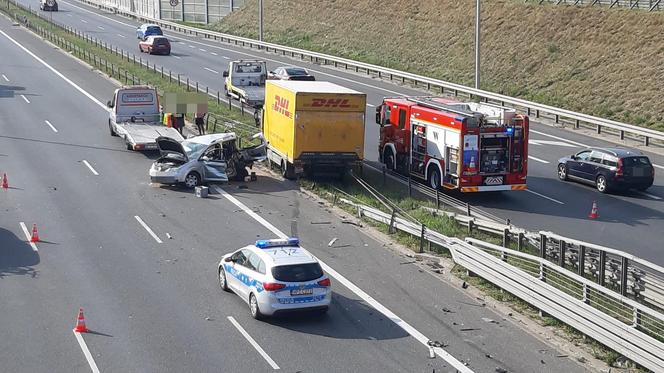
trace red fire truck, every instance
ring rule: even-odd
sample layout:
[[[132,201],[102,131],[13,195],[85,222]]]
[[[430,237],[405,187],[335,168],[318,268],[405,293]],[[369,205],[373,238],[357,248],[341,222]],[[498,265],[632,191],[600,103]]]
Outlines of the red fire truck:
[[[516,190],[526,190],[529,119],[526,115],[518,114],[515,110],[485,103],[463,103],[436,97],[402,97],[398,98],[386,98],[376,109],[376,121],[380,126],[379,156],[381,161],[389,169],[424,180],[434,189],[444,188],[470,192]]]

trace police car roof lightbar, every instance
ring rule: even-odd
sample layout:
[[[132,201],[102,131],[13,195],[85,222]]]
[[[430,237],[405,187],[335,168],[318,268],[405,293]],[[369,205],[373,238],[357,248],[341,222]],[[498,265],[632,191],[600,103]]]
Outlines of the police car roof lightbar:
[[[280,239],[258,240],[256,241],[255,245],[257,248],[264,249],[275,247],[295,246],[299,246],[299,238],[288,238],[286,239]]]

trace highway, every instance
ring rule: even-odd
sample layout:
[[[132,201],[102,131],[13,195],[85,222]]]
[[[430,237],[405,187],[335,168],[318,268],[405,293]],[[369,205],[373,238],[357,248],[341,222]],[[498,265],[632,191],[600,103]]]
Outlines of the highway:
[[[578,150],[584,145],[611,146],[609,142],[537,123],[532,117],[528,191],[520,192],[486,193],[454,196],[510,221],[515,225],[532,230],[548,230],[575,238],[626,251],[661,265],[664,259],[659,253],[659,239],[653,232],[664,230],[664,157],[656,154],[648,154],[657,167],[655,184],[646,193],[634,192],[618,195],[601,195],[591,187],[574,183],[564,183],[557,180],[556,171],[557,160]],[[281,65],[296,64],[308,68],[321,80],[328,80],[368,94],[365,142],[365,156],[368,161],[377,161],[378,127],[373,122],[375,106],[386,96],[409,95],[423,95],[422,91],[399,86],[360,74],[325,67],[276,55],[171,32],[166,33],[173,43],[173,56],[141,56],[146,59],[209,87],[213,91],[223,90],[223,79],[221,75],[229,60],[255,58],[265,59],[271,69]],[[69,25],[107,42],[129,51],[138,51],[135,30],[139,22],[105,12],[72,0],[64,0],[60,2],[60,11],[52,15],[54,20]],[[588,220],[593,201],[598,202],[600,220]],[[27,4],[33,4],[28,0],[19,0]]]
[[[456,363],[478,372],[496,371],[496,366],[510,372],[582,372],[585,368],[524,330],[507,315],[500,315],[463,291],[422,270],[374,236],[345,223],[299,191],[296,184],[265,176],[242,187],[237,183],[216,187],[209,199],[196,199],[191,191],[150,185],[147,171],[155,155],[125,151],[122,142],[108,134],[105,103],[116,87],[102,76],[0,16],[0,80],[0,172],[9,175],[9,189],[0,191],[0,278],[3,337],[0,341],[0,357],[3,372],[108,372],[260,372],[278,370],[293,372],[449,372]],[[298,235],[306,247],[332,269],[333,305],[327,317],[280,318],[261,323],[250,318],[247,305],[236,296],[220,291],[215,268],[222,255],[260,238],[270,238],[280,233]],[[442,341],[451,357],[430,359],[421,338]],[[78,307],[83,307],[90,332],[78,339],[73,332]],[[39,228],[40,243],[27,242],[33,223]],[[336,236],[338,243],[330,247],[327,243]]]

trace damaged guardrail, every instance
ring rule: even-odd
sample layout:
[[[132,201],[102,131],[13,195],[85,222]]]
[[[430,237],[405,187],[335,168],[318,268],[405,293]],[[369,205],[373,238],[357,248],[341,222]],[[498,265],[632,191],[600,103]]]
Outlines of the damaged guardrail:
[[[654,138],[658,143],[664,144],[664,133],[656,130],[589,115],[491,92],[486,91],[402,71],[334,56],[236,36],[142,16],[134,12],[120,9],[110,1],[90,0],[78,0],[85,3],[120,14],[159,25],[159,26],[179,32],[251,48],[261,49],[265,51],[294,58],[307,59],[313,63],[351,70],[360,73],[403,83],[411,83],[416,87],[420,87],[437,93],[457,96],[462,95],[471,99],[478,98],[485,102],[511,107],[530,116],[534,113],[535,118],[550,120],[557,124],[570,124],[579,129],[581,125],[594,128],[598,134],[605,132],[610,132],[623,140],[628,135],[648,146]]]
[[[398,230],[420,238],[420,252],[427,242],[449,249],[455,262],[472,272],[594,339],[641,365],[654,371],[660,370],[664,363],[664,315],[660,312],[617,293],[578,274],[540,257],[470,238],[464,241],[446,236],[430,229],[424,225],[344,198],[335,198],[335,201],[354,207],[359,218],[367,218],[389,226],[389,231]]]

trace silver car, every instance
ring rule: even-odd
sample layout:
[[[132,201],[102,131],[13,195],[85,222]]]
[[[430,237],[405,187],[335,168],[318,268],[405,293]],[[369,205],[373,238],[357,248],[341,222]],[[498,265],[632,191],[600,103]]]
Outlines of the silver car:
[[[239,149],[236,143],[237,138],[235,133],[226,133],[205,135],[190,138],[181,142],[168,137],[160,137],[155,140],[162,156],[152,164],[149,173],[152,183],[171,184],[184,183],[187,187],[192,188],[207,182],[225,182],[231,179],[242,180],[248,175],[246,167],[252,168],[254,162],[264,160],[266,156],[265,142],[261,134],[254,135],[254,139],[259,138],[261,143],[255,146]]]
[[[326,313],[332,300],[331,279],[325,274],[316,258],[310,253],[299,245],[299,240],[295,238],[287,239],[259,240],[255,243],[223,256],[218,266],[218,276],[220,287],[226,291],[232,290],[249,305],[251,314],[255,319],[296,311],[312,311],[320,313]]]

